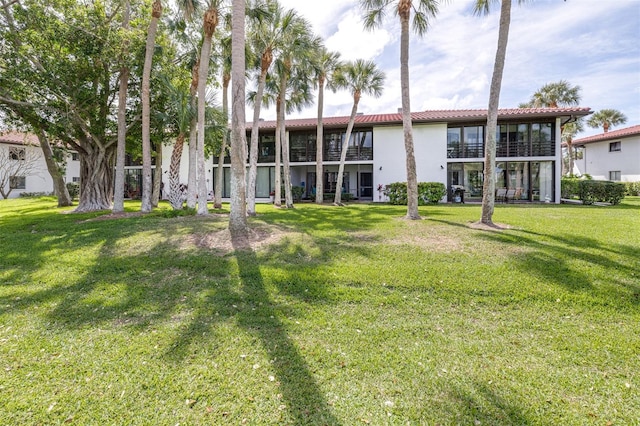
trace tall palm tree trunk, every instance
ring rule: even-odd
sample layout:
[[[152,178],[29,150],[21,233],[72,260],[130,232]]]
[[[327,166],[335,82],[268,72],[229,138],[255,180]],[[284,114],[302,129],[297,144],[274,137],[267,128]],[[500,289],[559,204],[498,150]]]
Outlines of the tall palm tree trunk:
[[[245,177],[246,163],[246,141],[245,90],[245,4],[245,0],[233,0],[232,7],[232,133],[230,154],[231,158],[231,198],[229,228],[232,235],[245,234],[248,229],[246,214],[246,181]]]
[[[320,76],[318,83],[318,114],[316,141],[316,160],[315,201],[318,205],[323,203],[324,182],[323,165],[323,120],[324,88],[325,80],[323,76]]]
[[[126,105],[129,75],[130,73],[128,66],[123,64],[120,74],[118,101],[117,137],[116,160],[116,167],[114,187],[114,193],[113,212],[124,212],[125,161],[126,151],[126,135],[127,131],[126,118]],[[127,31],[129,27],[130,13],[130,4],[128,0],[124,1],[122,30]],[[124,64],[128,55],[128,41],[125,39],[122,55]]]
[[[493,225],[492,219],[495,203],[495,191],[496,179],[495,172],[496,138],[499,100],[509,32],[511,7],[511,1],[502,1],[500,18],[498,43],[490,91],[490,95],[488,108],[487,129],[487,137],[485,149],[484,175],[481,223],[489,225]]]
[[[279,95],[276,101],[276,121],[275,144],[275,170],[274,207],[281,207],[281,201],[282,195],[281,191],[282,183],[281,161],[282,153],[282,135],[279,130],[281,117],[280,110],[282,108]]]
[[[160,197],[160,193],[162,186],[162,167],[163,163],[162,148],[162,142],[159,142],[156,152],[155,160],[156,158],[155,167],[153,170],[153,180],[152,203],[152,207],[157,207],[159,203]]]
[[[152,208],[151,198],[152,194],[151,159],[150,128],[150,78],[152,61],[155,45],[155,39],[159,20],[162,13],[162,6],[160,0],[155,0],[152,6],[152,17],[149,27],[146,46],[141,89],[142,89],[142,156],[143,160],[142,181],[142,197],[141,212],[150,212]]]
[[[211,49],[212,45],[212,37],[218,22],[218,11],[214,8],[209,8],[205,13],[203,26],[204,32],[204,38],[201,50],[198,83],[198,98],[197,113],[198,121],[197,140],[196,144],[197,150],[197,173],[198,215],[208,215],[207,200],[208,193],[207,188],[204,156],[206,93],[206,85],[209,67]]]
[[[267,73],[273,57],[271,50],[267,49],[262,55],[261,62],[261,72],[259,78],[258,85],[254,102],[254,107],[249,158],[249,179],[247,191],[247,211],[250,216],[256,216],[255,207],[257,172],[259,133],[259,121],[262,101],[266,80]]]
[[[407,0],[401,0],[398,7],[401,23],[401,47],[400,51],[401,73],[402,118],[406,159],[407,189],[407,218],[413,220],[417,220],[421,218],[418,211],[418,194],[416,164],[414,148],[410,102],[409,65],[409,20],[411,8],[411,1]]]
[[[286,73],[281,77],[280,88],[280,93],[279,100],[281,104],[278,112],[280,116],[279,123],[279,130],[282,149],[283,175],[284,175],[285,203],[286,208],[293,208],[293,203],[291,187],[291,180],[289,156],[289,143],[286,134],[285,114],[286,106],[286,88],[288,83]]]
[[[182,193],[180,190],[180,164],[184,145],[185,135],[184,133],[180,133],[173,148],[170,162],[169,175],[169,191],[168,198],[173,209],[178,210],[182,209],[183,200],[182,199]]]
[[[356,92],[354,95],[354,101],[344,141],[343,140],[340,161],[338,172],[335,195],[334,200],[334,204],[339,206],[342,205],[341,199],[342,191],[344,170],[349,141],[353,128],[360,98],[360,93]]]
[[[189,161],[187,191],[187,197],[186,204],[188,208],[193,209],[196,207],[196,193],[197,182],[196,178],[197,158],[197,141],[198,119],[195,115],[191,120],[190,124],[189,137],[188,157]],[[192,69],[192,80],[190,88],[191,101],[191,106],[193,110],[197,110],[197,94],[199,78],[199,67],[200,59],[198,58]]]
[[[214,194],[214,209],[222,209],[222,196],[224,181],[224,160],[228,144],[228,134],[227,123],[225,123],[225,129],[223,135],[223,139],[218,158],[218,166],[216,170],[216,174]],[[228,99],[228,89],[231,77],[229,73],[225,72],[223,76],[222,104],[224,119],[228,119],[229,114]]]

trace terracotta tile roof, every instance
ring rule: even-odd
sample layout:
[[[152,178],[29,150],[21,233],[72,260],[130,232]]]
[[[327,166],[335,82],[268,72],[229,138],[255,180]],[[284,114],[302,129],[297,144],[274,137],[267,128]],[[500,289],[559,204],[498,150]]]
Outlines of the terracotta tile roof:
[[[0,132],[0,143],[4,143],[18,145],[38,145],[39,143],[37,136],[33,134],[13,131],[9,131],[7,132]]]
[[[640,125],[637,125],[626,128],[612,131],[583,138],[573,140],[573,145],[582,145],[590,143],[605,141],[626,137],[630,137],[640,135]]]
[[[431,110],[412,113],[413,123],[421,123],[452,122],[486,120],[487,114],[487,109],[473,109],[471,110]],[[574,108],[527,108],[499,109],[499,119],[529,118],[566,116],[584,116],[592,113],[589,107],[576,107]],[[402,115],[398,113],[362,115],[356,116],[355,124],[361,126],[369,124],[384,125],[398,125],[402,123]],[[302,119],[292,119],[286,120],[288,129],[294,129],[315,128],[317,121],[317,117]],[[328,128],[335,127],[344,127],[348,125],[349,115],[339,117],[323,117],[323,125]],[[276,121],[261,121],[259,129],[275,129]],[[251,123],[247,123],[247,129],[251,129]]]

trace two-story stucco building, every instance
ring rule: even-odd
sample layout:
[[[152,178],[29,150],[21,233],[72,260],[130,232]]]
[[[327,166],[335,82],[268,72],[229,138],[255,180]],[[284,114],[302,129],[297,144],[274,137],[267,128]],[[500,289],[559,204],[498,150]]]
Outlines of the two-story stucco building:
[[[560,203],[561,149],[560,127],[565,123],[590,113],[590,108],[501,109],[498,117],[496,171],[498,188],[515,189],[516,199],[523,201]],[[481,200],[487,110],[444,110],[412,113],[414,142],[418,181],[440,181],[449,188],[457,184],[465,188],[467,200]],[[405,154],[401,113],[357,116],[347,152],[343,190],[364,201],[385,201],[378,187],[406,180]],[[304,119],[291,119],[286,121],[287,136],[289,144],[292,185],[302,186],[306,197],[313,198],[316,179],[316,118]],[[324,119],[323,168],[324,192],[335,192],[341,146],[350,117],[329,117]],[[260,121],[257,197],[265,202],[274,188],[275,176],[275,121]],[[224,182],[223,197],[229,197],[230,164],[226,158],[224,169]],[[216,161],[207,162],[211,190],[215,177]],[[186,181],[186,156],[184,156],[182,177]]]

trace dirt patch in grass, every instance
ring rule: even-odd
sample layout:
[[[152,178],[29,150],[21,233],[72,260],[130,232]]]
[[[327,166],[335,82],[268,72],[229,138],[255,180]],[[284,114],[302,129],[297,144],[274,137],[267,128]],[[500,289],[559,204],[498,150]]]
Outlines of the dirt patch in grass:
[[[488,231],[501,231],[507,229],[513,229],[510,225],[498,223],[494,223],[493,225],[490,225],[479,222],[472,222],[468,224],[468,227],[472,229]]]
[[[218,255],[223,256],[235,250],[256,250],[262,247],[277,243],[288,233],[276,227],[252,227],[245,233],[233,235],[228,228],[220,229],[204,233],[190,234],[180,238],[183,239],[179,245],[183,249],[194,247],[210,250]]]

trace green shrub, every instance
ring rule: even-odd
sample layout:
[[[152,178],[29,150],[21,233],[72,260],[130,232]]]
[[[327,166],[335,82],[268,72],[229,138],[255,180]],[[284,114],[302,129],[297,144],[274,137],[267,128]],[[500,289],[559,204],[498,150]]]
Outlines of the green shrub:
[[[624,182],[625,188],[625,195],[632,196],[636,196],[640,195],[640,181],[638,182]]]
[[[440,182],[418,182],[418,205],[437,204],[446,194],[446,186]],[[383,192],[389,199],[389,203],[395,205],[407,205],[407,186],[406,182],[395,182],[386,186]]]
[[[163,217],[168,218],[172,218],[186,216],[195,216],[197,212],[198,211],[194,208],[185,207],[181,209],[162,210],[160,214]]]
[[[578,195],[580,200],[585,204],[589,205],[595,202],[604,202],[616,205],[624,198],[625,191],[626,189],[624,183],[619,182],[588,180],[580,180],[578,186]]]
[[[304,187],[302,186],[292,186],[291,191],[292,189],[292,197],[294,201],[301,201],[302,197],[304,193]]]
[[[80,190],[80,186],[78,183],[74,182],[69,182],[65,184],[67,185],[66,186],[70,196],[71,200],[77,199],[79,195]]]
[[[581,179],[576,177],[570,176],[572,177],[561,177],[561,198],[569,199],[578,197],[579,189],[579,183]]]
[[[439,203],[442,198],[446,195],[446,188],[444,184],[440,182],[418,182],[419,204],[424,201],[424,204],[435,204]]]

